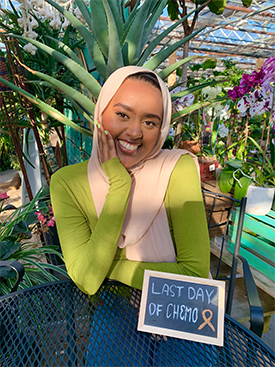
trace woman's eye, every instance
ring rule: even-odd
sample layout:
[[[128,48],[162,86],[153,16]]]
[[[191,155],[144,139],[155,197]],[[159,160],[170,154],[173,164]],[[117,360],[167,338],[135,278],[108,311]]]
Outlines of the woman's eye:
[[[124,119],[124,118],[128,118],[129,117],[125,114],[126,113],[120,112],[115,113],[120,117]]]
[[[149,127],[153,127],[156,126],[156,123],[152,121],[144,121],[144,124]]]

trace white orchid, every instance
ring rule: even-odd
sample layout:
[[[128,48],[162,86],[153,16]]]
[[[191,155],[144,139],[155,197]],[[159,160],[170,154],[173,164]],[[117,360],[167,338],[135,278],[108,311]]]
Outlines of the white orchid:
[[[33,13],[42,21],[46,19],[50,20],[50,26],[55,29],[60,29],[61,27],[65,30],[69,24],[68,20],[63,21],[60,17],[60,13],[47,4],[44,0],[17,0],[21,4],[20,8],[22,15],[22,17],[18,19],[18,24],[24,31],[23,36],[30,37],[28,38],[36,39],[38,35],[32,30],[38,27],[38,23],[36,19],[30,14]],[[72,0],[59,0],[58,3],[65,7],[69,7],[72,12],[74,1]],[[37,48],[29,44],[24,47],[25,52],[26,51],[34,55]],[[85,24],[85,21],[83,17],[81,17],[80,11],[76,9],[76,14],[78,14],[78,18]],[[83,0],[88,6],[89,4],[89,0]]]
[[[70,23],[67,19],[66,17],[62,24],[62,28],[65,30],[66,30]]]
[[[245,97],[241,98],[237,104],[237,108],[238,108],[240,115],[241,116],[245,116],[248,109],[249,109],[250,105],[249,100],[248,102],[248,98],[247,96],[243,96]]]
[[[30,43],[26,44],[23,48],[26,52],[28,52],[33,55],[35,55],[37,48],[33,45]]]
[[[50,23],[50,26],[54,28],[55,29],[59,29],[62,23],[61,22],[60,18],[58,17],[59,18],[52,19]]]
[[[38,27],[38,23],[36,19],[34,18],[32,18],[30,24],[31,28],[34,29]]]
[[[202,93],[205,97],[209,97],[210,99],[214,99],[218,97],[221,93],[222,92],[222,88],[219,86],[211,87],[209,86],[202,89]]]
[[[36,32],[32,31],[27,31],[23,33],[23,36],[26,37],[33,39],[35,39],[39,36],[38,35]]]
[[[24,20],[25,22],[24,18],[18,18],[17,22],[20,28],[23,28],[24,26]]]
[[[179,98],[171,104],[174,111],[180,111],[187,107],[192,105],[194,101],[195,96],[191,93],[189,93],[189,94],[181,98]],[[185,90],[186,88],[179,86],[175,88],[169,93],[172,95],[180,92]]]
[[[229,130],[224,124],[220,124],[218,130],[218,132],[221,138],[223,138],[227,137]]]

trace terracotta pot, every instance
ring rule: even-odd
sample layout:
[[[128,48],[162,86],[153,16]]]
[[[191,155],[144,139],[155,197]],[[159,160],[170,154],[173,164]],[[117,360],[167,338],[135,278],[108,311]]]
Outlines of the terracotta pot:
[[[199,142],[194,140],[190,141],[186,140],[187,141],[181,141],[180,143],[180,147],[181,149],[185,149],[193,153],[193,154],[197,154],[200,150]]]

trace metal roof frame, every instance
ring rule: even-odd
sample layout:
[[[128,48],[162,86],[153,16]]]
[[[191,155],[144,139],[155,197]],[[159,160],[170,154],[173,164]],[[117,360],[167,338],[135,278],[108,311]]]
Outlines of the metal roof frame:
[[[195,38],[191,40],[189,47],[189,55],[196,54],[209,56],[217,59],[220,65],[222,59],[230,59],[247,71],[254,70],[258,59],[265,59],[269,57],[275,57],[275,0],[254,0],[249,8],[245,8],[242,4],[241,0],[227,0],[227,5],[222,15],[216,15],[210,12],[207,6],[199,14],[195,29],[205,26],[205,29]],[[169,36],[171,43],[183,37],[184,37],[183,27],[179,27]],[[161,17],[159,21],[157,32],[161,32],[171,24],[169,17]],[[185,0],[187,8],[190,12],[194,8],[194,4],[189,0]],[[177,56],[179,60],[182,58],[182,50],[178,50]],[[193,20],[191,16],[190,22]]]
[[[217,59],[220,66],[223,59],[230,59],[242,68],[248,70],[254,69],[258,59],[264,59],[270,57],[275,57],[275,0],[253,0],[249,8],[244,7],[241,0],[227,0],[227,4],[223,14],[219,15],[212,14],[206,6],[200,13],[196,25],[196,29],[205,25],[205,30],[190,42],[189,50],[189,54],[206,55]],[[162,16],[159,20],[157,27],[155,31],[160,32],[167,28],[172,23],[168,16]],[[179,26],[176,30],[169,35],[168,41],[173,42],[184,37],[183,27]],[[194,10],[195,5],[191,0],[185,0],[188,11]],[[182,50],[178,49],[178,59],[182,59]],[[7,5],[7,0],[0,0],[2,7]],[[18,1],[13,1],[14,5],[18,6]],[[193,21],[191,16],[190,21]]]

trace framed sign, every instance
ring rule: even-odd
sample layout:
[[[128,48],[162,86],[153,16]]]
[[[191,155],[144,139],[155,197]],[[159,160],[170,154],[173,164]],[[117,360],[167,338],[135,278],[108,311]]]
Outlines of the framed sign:
[[[138,325],[138,330],[141,331],[185,339],[214,345],[223,346],[225,283],[221,281],[193,277],[161,272],[145,270]]]

